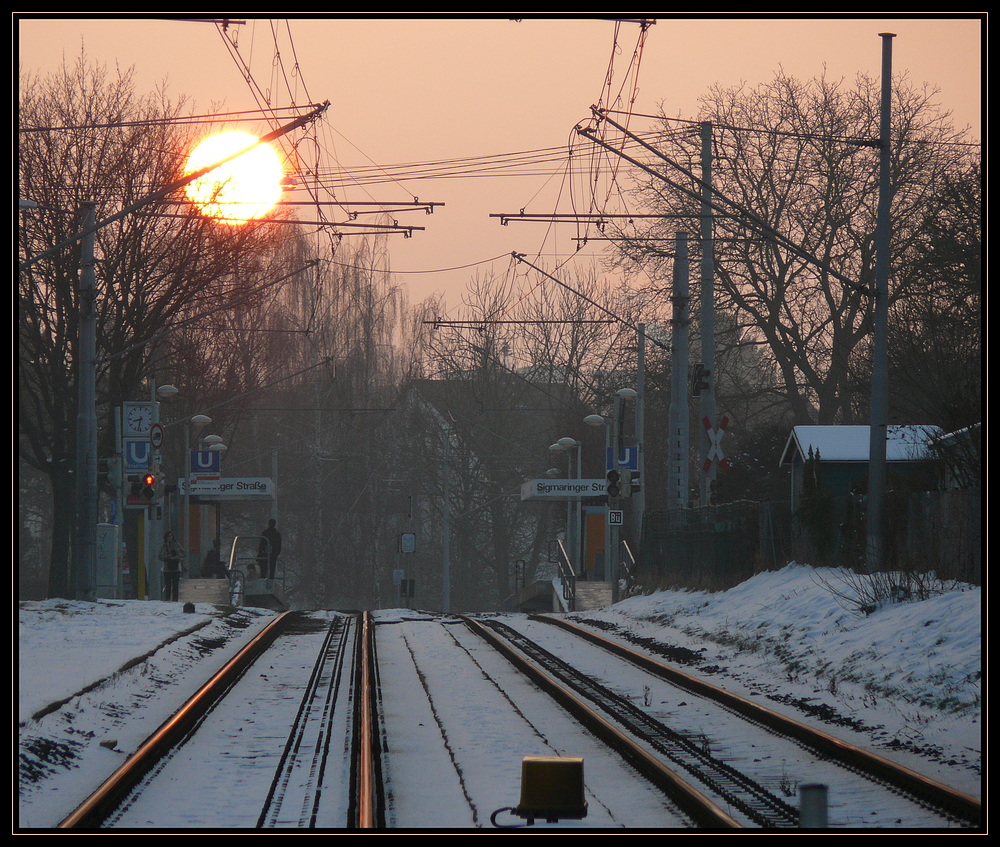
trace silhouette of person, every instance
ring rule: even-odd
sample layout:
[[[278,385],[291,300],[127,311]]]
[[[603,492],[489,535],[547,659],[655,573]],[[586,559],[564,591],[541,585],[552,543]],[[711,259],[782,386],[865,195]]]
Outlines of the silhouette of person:
[[[261,577],[269,579],[274,578],[276,571],[276,563],[281,550],[281,536],[276,527],[276,519],[270,519],[267,528],[263,531],[258,553],[258,562],[260,563]]]

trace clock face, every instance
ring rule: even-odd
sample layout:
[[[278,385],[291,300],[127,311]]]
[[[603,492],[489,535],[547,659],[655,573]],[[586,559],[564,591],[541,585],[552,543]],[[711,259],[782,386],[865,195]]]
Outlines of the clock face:
[[[144,434],[148,432],[151,424],[151,409],[147,406],[133,406],[126,409],[125,420],[125,424],[130,432],[140,434]]]

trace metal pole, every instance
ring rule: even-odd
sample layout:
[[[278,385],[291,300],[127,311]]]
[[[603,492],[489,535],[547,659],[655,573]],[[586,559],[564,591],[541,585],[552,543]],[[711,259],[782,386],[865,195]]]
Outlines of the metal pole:
[[[827,810],[828,806],[828,787],[823,784],[807,784],[800,786],[799,827],[805,829],[826,829],[828,820]]]
[[[687,507],[689,482],[688,453],[690,440],[689,429],[689,411],[687,382],[689,346],[688,250],[686,233],[677,233],[673,271],[672,313],[671,324],[671,394],[668,415],[669,428],[668,483],[668,509],[682,509]]]
[[[891,70],[892,33],[879,33],[882,40],[882,73],[880,125],[879,192],[875,240],[876,247],[875,282],[873,309],[873,360],[872,373],[867,530],[867,565],[870,573],[881,569],[883,552],[883,509],[885,493],[888,413],[887,341],[890,203],[889,169],[890,161],[891,93],[892,89]]]
[[[715,388],[716,382],[715,351],[714,273],[712,238],[713,234],[712,221],[712,124],[704,121],[701,125],[702,159],[701,262],[701,295],[702,361],[707,372],[707,388],[700,394],[700,409],[703,418],[707,418],[714,429],[717,425]],[[713,461],[701,479],[701,505],[709,505],[713,481],[717,478],[717,463]],[[711,445],[707,430],[701,429],[701,457],[706,460]]]
[[[645,393],[645,350],[646,340],[644,323],[640,323],[638,327],[637,348],[637,368],[635,424],[636,430],[637,466],[636,472],[639,478],[639,489],[633,496],[633,539],[637,550],[641,545],[641,533],[645,504],[644,443]]]
[[[153,501],[146,508],[151,543],[147,551],[147,579],[154,589],[150,594],[156,600],[162,599],[162,592],[163,588],[160,568],[156,566],[156,554],[163,540],[164,532],[162,519],[162,505],[158,504],[154,495]],[[159,403],[157,399],[156,384],[155,378],[150,378],[151,423],[159,423]],[[160,470],[160,452],[150,446],[148,471],[154,474],[158,481]]]
[[[184,422],[184,452],[182,461],[184,488],[182,524],[183,528],[182,543],[185,551],[185,555],[189,565],[190,561],[189,549],[190,545],[190,499],[191,477],[190,434],[190,428],[193,420],[189,419]]]
[[[612,446],[612,467],[621,474],[621,466],[620,462],[621,454],[622,423],[624,400],[620,393],[616,393],[614,401],[611,442]],[[617,565],[620,559],[620,526],[609,524],[608,529],[610,554],[606,564],[605,580],[614,583],[617,579],[618,569]],[[616,504],[617,508],[621,506],[620,502]]]
[[[605,514],[604,525],[604,565],[601,577],[606,580],[610,571],[610,565],[612,550],[611,529],[609,516]],[[611,420],[605,420],[605,447],[606,465],[608,470],[617,469],[617,460],[613,458],[612,445],[612,428],[613,424]],[[609,494],[607,501],[607,510],[610,511],[613,505],[612,499]]]
[[[450,497],[448,474],[450,462],[450,436],[447,427],[444,431],[443,506],[443,520],[442,557],[443,561],[442,584],[442,611],[446,613],[450,612]]]
[[[75,567],[75,586],[77,599],[96,600],[97,491],[97,434],[95,380],[96,364],[96,289],[94,265],[96,204],[89,200],[81,205],[84,235],[81,241],[78,305],[80,325],[78,359],[78,405],[76,427],[76,487],[77,505]]]
[[[583,546],[582,537],[582,497],[577,497],[569,502],[574,505],[574,529],[573,545],[575,565],[579,572],[583,572],[582,550]],[[582,441],[577,441],[575,449],[577,455],[576,480],[582,479]]]

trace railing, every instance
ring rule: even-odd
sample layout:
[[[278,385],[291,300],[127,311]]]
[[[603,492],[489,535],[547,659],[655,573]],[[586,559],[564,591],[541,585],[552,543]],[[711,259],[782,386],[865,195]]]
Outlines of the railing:
[[[242,605],[249,584],[264,578],[261,573],[267,568],[271,542],[264,536],[236,536],[233,541],[227,572],[230,583],[231,604],[238,606]],[[285,574],[279,558],[275,563],[275,574],[269,587],[274,583],[279,583],[284,592]]]
[[[562,540],[557,540],[559,554],[557,558],[557,562],[561,581],[563,589],[563,597],[566,602],[568,611],[574,611],[575,607],[575,598],[576,578],[573,567]]]
[[[631,595],[636,585],[636,558],[627,541],[622,538],[621,545],[624,556],[620,563],[624,575],[625,583],[625,588],[624,597],[632,596]],[[613,585],[614,599],[618,601],[618,582],[616,578]]]

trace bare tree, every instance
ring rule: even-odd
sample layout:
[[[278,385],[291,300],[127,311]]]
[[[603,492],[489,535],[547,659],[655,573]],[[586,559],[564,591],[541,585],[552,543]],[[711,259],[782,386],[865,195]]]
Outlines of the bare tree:
[[[77,284],[79,246],[36,260],[37,256],[81,231],[77,213],[84,202],[96,203],[98,220],[107,220],[180,177],[186,140],[173,123],[184,105],[171,103],[162,93],[138,96],[130,73],[112,73],[81,58],[47,77],[21,76],[19,91],[18,190],[39,206],[19,214],[18,417],[20,458],[48,476],[53,499],[49,594],[65,595],[73,514],[72,485],[75,450],[76,372],[79,311]],[[153,358],[162,354],[164,331],[195,308],[207,309],[239,291],[247,282],[233,274],[233,257],[264,249],[270,234],[266,225],[221,229],[204,220],[177,216],[175,207],[157,201],[102,228],[96,234],[99,449],[105,457],[112,454],[111,410],[124,399],[137,399]]]
[[[519,501],[520,483],[541,474],[555,462],[547,448],[561,436],[587,443],[583,452],[587,473],[604,475],[603,434],[584,424],[586,414],[608,411],[616,389],[635,385],[637,325],[646,315],[655,316],[647,295],[601,281],[596,274],[537,274],[477,277],[469,281],[461,311],[435,325],[428,351],[428,372],[435,377],[414,387],[424,407],[423,457],[416,460],[435,502],[447,496],[454,526],[453,577],[455,602],[470,608],[494,608],[512,592],[515,562],[524,560],[526,580],[532,580],[556,525],[561,524],[566,509]],[[433,472],[445,465],[453,470],[446,474]],[[445,437],[448,456],[443,455]]]
[[[289,590],[298,603],[319,607],[371,607],[387,589],[394,538],[387,536],[387,496],[385,480],[399,474],[393,463],[391,422],[401,390],[421,367],[419,307],[410,307],[404,290],[392,276],[382,240],[338,245],[335,252],[317,255],[303,240],[290,250],[284,264],[294,268],[309,264],[309,270],[279,287],[253,318],[262,348],[268,351],[261,361],[249,357],[259,370],[248,377],[247,390],[260,384],[265,390],[241,392],[238,412],[244,437],[236,439],[226,461],[230,469],[275,461]],[[234,364],[243,373],[242,359]]]
[[[858,351],[870,332],[878,169],[875,143],[878,137],[879,87],[876,80],[861,76],[853,86],[823,78],[804,83],[779,72],[773,80],[757,87],[713,88],[702,100],[702,120],[713,124],[713,183],[720,212],[714,217],[718,310],[738,316],[738,329],[748,340],[765,345],[774,360],[776,384],[799,422],[850,422],[858,412]],[[920,294],[920,284],[912,259],[930,221],[947,203],[947,179],[966,158],[965,133],[954,129],[947,114],[934,103],[935,91],[913,89],[902,79],[895,84],[891,146],[892,240],[891,298],[894,304]],[[656,163],[699,196],[697,150],[690,135],[665,131],[658,146],[671,164]],[[640,202],[667,215],[691,215],[693,228],[699,211],[696,198],[649,177],[638,191]],[[667,218],[640,231],[621,231],[623,252],[638,262],[658,263],[664,252],[650,246],[649,237],[666,238]],[[671,234],[677,221],[669,219]]]

